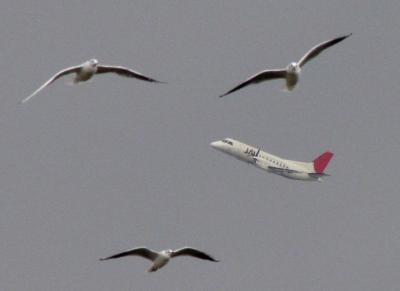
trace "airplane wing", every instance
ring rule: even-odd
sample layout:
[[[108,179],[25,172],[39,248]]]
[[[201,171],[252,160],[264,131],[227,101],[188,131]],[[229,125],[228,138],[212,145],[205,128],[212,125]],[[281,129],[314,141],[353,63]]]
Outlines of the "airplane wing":
[[[256,156],[254,157],[253,158],[253,162],[259,166],[265,169],[269,170],[278,174],[284,174],[297,173],[301,173],[301,172],[294,170],[290,169],[282,168],[277,167],[269,166],[267,161],[262,158]]]
[[[318,178],[326,176],[330,176],[329,174],[321,173],[308,173],[309,176],[316,178]]]
[[[268,169],[274,172],[279,173],[305,173],[305,172],[298,171],[290,169],[285,169],[277,167],[268,166]],[[329,174],[321,173],[307,173],[310,176],[316,178],[327,176],[331,176]]]
[[[277,167],[268,166],[268,169],[275,173],[280,174],[287,173],[285,174],[298,173],[302,173],[302,172],[294,170],[281,168]]]

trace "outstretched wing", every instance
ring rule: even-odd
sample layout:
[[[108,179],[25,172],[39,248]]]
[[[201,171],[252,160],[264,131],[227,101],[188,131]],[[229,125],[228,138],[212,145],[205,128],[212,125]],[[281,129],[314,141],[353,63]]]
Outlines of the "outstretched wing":
[[[115,73],[122,76],[134,78],[150,82],[163,83],[165,83],[146,76],[142,74],[125,67],[119,66],[111,66],[99,65],[97,68],[97,74],[108,73]]]
[[[24,103],[28,101],[29,100],[40,91],[61,77],[70,73],[76,73],[80,71],[81,66],[75,66],[63,70],[59,72],[53,76],[29,96],[22,100],[20,103]]]
[[[300,67],[301,67],[309,61],[317,56],[324,50],[342,41],[351,35],[352,34],[348,34],[348,35],[343,36],[332,39],[319,44],[314,47],[310,50],[302,57],[298,63]]]
[[[119,253],[113,255],[108,257],[102,258],[99,260],[106,260],[118,258],[128,256],[139,256],[143,257],[152,261],[156,258],[158,254],[154,251],[150,249],[143,247],[139,247],[141,248],[137,248]]]
[[[224,94],[219,96],[219,97],[223,97],[231,93],[251,84],[254,84],[269,80],[282,78],[286,78],[286,70],[284,69],[280,69],[276,70],[268,70],[262,71],[252,76],[245,81],[235,87]]]
[[[185,248],[178,249],[172,252],[171,257],[184,256],[192,256],[200,259],[214,261],[214,262],[218,262],[218,260],[217,260],[211,256],[201,251],[197,250],[193,248],[187,247],[183,247]]]

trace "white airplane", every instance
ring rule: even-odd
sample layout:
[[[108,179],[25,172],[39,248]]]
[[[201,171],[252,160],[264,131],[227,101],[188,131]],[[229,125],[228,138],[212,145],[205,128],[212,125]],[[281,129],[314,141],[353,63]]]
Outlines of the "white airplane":
[[[258,148],[230,138],[226,138],[218,141],[213,142],[210,144],[213,148],[235,157],[245,162],[250,163],[268,172],[274,173],[290,179],[312,181],[321,181],[323,176],[329,176],[323,172],[333,156],[333,153],[328,151],[319,156],[312,162],[302,162],[284,159],[270,154]]]

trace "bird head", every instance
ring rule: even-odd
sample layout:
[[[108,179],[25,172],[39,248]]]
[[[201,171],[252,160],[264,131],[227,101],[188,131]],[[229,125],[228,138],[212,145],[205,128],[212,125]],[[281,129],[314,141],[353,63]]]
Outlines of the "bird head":
[[[173,253],[173,250],[171,249],[166,249],[168,250],[164,250],[164,253],[169,256]]]
[[[94,67],[96,67],[98,64],[98,60],[93,58],[94,59],[91,59],[89,60],[89,64]]]
[[[294,62],[290,63],[287,67],[287,71],[294,73],[296,73],[298,70],[298,64]]]

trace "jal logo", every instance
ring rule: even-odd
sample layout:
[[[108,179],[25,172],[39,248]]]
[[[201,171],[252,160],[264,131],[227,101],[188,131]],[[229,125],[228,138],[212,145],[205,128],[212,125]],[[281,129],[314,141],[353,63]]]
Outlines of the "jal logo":
[[[245,152],[244,153],[250,156],[256,156],[257,153],[255,149],[250,148],[246,148]]]

